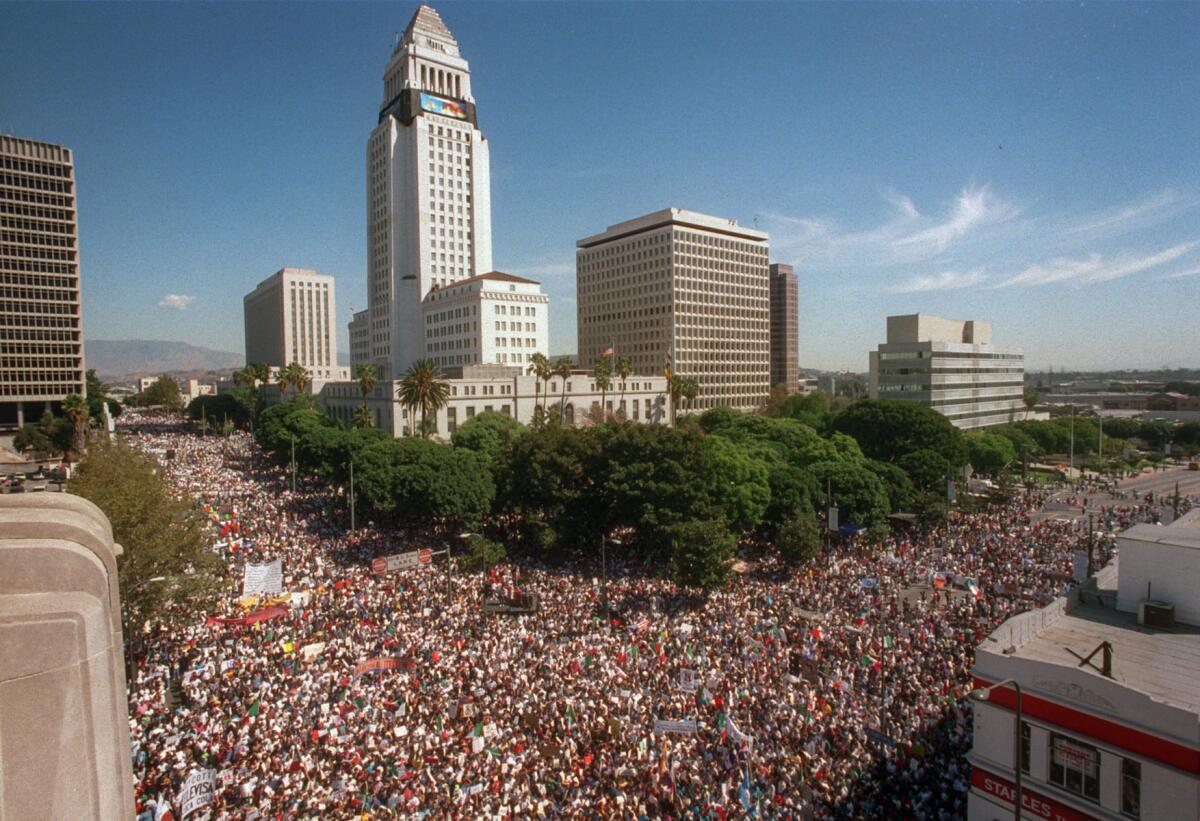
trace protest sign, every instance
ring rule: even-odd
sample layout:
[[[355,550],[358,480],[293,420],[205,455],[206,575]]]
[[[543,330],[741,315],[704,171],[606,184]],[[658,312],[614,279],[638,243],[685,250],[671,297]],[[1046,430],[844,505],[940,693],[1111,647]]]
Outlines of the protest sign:
[[[215,792],[216,776],[216,769],[198,769],[192,771],[182,787],[179,796],[181,807],[180,821],[186,821],[193,814],[212,804]]]
[[[259,564],[247,563],[244,570],[243,579],[243,596],[256,595],[264,595],[273,596],[282,592],[282,562],[280,558],[269,562]]]
[[[697,689],[698,681],[698,674],[696,670],[684,668],[680,670],[680,689],[686,692],[693,692]]]
[[[698,724],[696,720],[680,720],[676,721],[668,720],[656,719],[653,728],[654,735],[671,734],[693,734],[697,732]]]

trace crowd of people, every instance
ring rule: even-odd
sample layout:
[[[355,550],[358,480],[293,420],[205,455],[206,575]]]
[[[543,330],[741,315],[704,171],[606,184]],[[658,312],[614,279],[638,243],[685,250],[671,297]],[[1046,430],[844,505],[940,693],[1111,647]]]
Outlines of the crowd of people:
[[[149,625],[129,689],[139,818],[179,817],[181,786],[196,769],[216,770],[216,791],[209,809],[215,818],[706,818],[962,818],[965,813],[971,728],[968,694],[974,646],[1010,614],[1049,603],[1069,585],[1073,554],[1088,538],[1086,521],[1030,517],[1048,499],[1045,489],[922,534],[898,532],[876,546],[843,545],[796,569],[763,557],[719,591],[698,598],[657,577],[617,565],[606,584],[611,612],[604,616],[595,566],[499,568],[490,575],[453,573],[440,555],[432,565],[388,573],[372,572],[371,558],[428,547],[445,550],[446,538],[367,526],[349,533],[343,496],[302,476],[293,493],[290,474],[265,457],[245,434],[204,438],[149,412],[130,411],[119,421],[126,440],[158,458],[171,485],[210,513],[214,548],[227,558],[228,596],[215,612],[179,614],[173,625]],[[1104,506],[1096,557],[1104,563],[1115,548],[1109,532],[1154,515],[1151,506],[1134,501]],[[486,615],[481,607],[486,586],[536,594],[538,612],[518,616]],[[243,568],[280,558],[284,595],[242,598]]]

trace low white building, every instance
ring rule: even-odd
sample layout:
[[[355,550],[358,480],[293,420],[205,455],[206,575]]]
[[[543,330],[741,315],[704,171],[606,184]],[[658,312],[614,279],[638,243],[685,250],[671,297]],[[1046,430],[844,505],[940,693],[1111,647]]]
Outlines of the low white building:
[[[590,371],[576,370],[566,379],[556,376],[542,380],[520,368],[511,366],[483,365],[446,369],[450,395],[447,405],[436,414],[435,438],[446,439],[460,425],[480,413],[492,411],[512,416],[523,424],[531,424],[539,407],[549,417],[562,420],[566,426],[580,427],[612,415],[639,423],[665,423],[668,419],[669,400],[665,376],[631,376],[626,382],[614,377],[611,389],[601,394]],[[375,426],[398,436],[408,435],[410,426],[420,427],[420,410],[411,421],[408,410],[395,398],[400,381],[388,381],[379,383],[365,402],[372,412]],[[327,413],[334,418],[352,424],[357,408],[365,403],[356,382],[330,382],[320,390],[320,400]],[[560,410],[565,392],[565,406]]]
[[[972,821],[1004,821],[1014,817],[1016,744],[1019,737],[1022,778],[1022,817],[1041,819],[1177,819],[1191,821],[1200,817],[1200,509],[1167,526],[1138,525],[1120,535],[1120,557],[1080,589],[1046,607],[1010,618],[978,647],[973,672],[976,688],[987,688],[1012,678],[1021,686],[1021,723],[1017,737],[1016,694],[1010,684],[993,688],[985,701],[976,702],[968,817]]]
[[[423,300],[425,356],[441,369],[484,364],[513,365],[526,368],[534,353],[546,354],[548,349],[548,298],[542,291],[539,282],[502,272],[494,271],[433,288]]]

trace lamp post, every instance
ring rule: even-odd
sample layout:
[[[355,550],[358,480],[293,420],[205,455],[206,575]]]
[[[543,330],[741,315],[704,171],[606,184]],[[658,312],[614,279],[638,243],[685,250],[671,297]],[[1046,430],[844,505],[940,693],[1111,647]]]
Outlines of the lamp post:
[[[350,508],[350,527],[351,533],[355,533],[355,504],[354,481],[354,470],[353,459],[349,460]]]
[[[291,437],[291,490],[294,495],[296,489],[296,473],[295,450],[295,437],[293,433]]]
[[[1014,795],[1014,817],[1016,821],[1020,821],[1022,806],[1022,792],[1021,777],[1022,773],[1021,746],[1022,706],[1022,691],[1018,682],[1013,679],[1007,679],[987,687],[976,689],[971,692],[969,698],[978,703],[989,702],[991,693],[996,689],[1011,684],[1015,691],[1015,710],[1016,716],[1014,734],[1014,782],[1015,786]]]
[[[447,593],[449,598],[451,591],[451,552],[450,545],[447,543],[447,573],[446,577]],[[463,532],[457,535],[463,542],[472,537],[480,535],[472,532]]]

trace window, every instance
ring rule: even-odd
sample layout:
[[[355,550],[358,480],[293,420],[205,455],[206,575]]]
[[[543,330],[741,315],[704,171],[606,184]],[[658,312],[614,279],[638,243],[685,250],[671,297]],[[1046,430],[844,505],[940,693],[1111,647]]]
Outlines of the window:
[[[1099,751],[1095,748],[1069,738],[1052,734],[1051,743],[1050,782],[1066,790],[1094,801],[1099,801]]]
[[[1134,818],[1140,818],[1140,762],[1123,758],[1121,770],[1121,813]]]
[[[1031,731],[1030,726],[1027,722],[1022,722],[1021,729],[1020,756],[1021,769],[1023,773],[1029,774],[1030,770]]]

